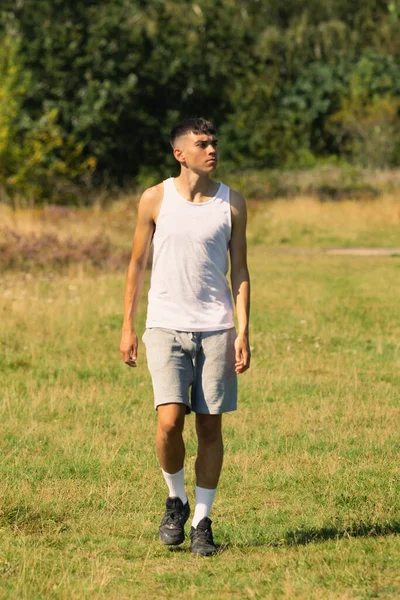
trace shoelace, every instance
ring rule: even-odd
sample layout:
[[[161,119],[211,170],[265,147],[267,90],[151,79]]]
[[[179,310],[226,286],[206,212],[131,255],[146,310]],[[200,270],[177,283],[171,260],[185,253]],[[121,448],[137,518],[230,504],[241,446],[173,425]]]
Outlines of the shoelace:
[[[172,510],[168,511],[163,520],[163,525],[168,524],[174,524],[178,523],[181,524],[184,520],[184,516],[183,514],[172,509]]]
[[[205,543],[210,544],[214,545],[213,537],[212,535],[212,531],[209,529],[198,529],[197,531],[197,535],[198,539],[202,542],[207,542]]]

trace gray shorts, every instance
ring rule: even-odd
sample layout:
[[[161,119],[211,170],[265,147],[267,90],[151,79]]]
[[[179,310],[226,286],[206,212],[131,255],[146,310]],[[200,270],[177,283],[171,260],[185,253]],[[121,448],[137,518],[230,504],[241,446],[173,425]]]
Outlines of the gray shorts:
[[[236,338],[235,328],[209,332],[184,332],[161,328],[147,328],[142,338],[146,347],[147,361],[153,384],[155,409],[162,404],[181,403],[187,405],[187,414],[191,411],[202,414],[217,414],[237,410],[237,377],[235,371],[235,359],[234,342]]]

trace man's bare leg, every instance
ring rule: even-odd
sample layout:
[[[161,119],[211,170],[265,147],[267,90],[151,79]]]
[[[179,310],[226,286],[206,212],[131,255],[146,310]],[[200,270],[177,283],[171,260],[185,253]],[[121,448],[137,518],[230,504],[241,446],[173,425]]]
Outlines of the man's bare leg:
[[[214,490],[217,486],[221,471],[223,460],[222,420],[222,415],[196,414],[196,428],[198,439],[198,451],[195,465],[196,477],[196,483],[199,487]]]
[[[185,448],[182,434],[183,432],[186,410],[186,406],[182,404],[167,404],[158,406],[158,421],[156,437],[156,447],[157,453],[162,469],[168,473],[175,473],[183,468],[185,453]]]

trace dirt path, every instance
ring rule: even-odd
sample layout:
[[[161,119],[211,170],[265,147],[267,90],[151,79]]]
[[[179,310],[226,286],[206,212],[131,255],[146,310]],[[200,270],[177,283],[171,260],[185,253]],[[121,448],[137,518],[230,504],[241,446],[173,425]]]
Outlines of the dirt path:
[[[328,254],[339,255],[365,256],[400,256],[400,248],[339,248],[333,249],[328,249],[323,252]]]
[[[361,256],[400,256],[400,248],[366,248],[360,247],[358,248],[321,248],[317,249],[307,248],[275,248],[270,251],[282,254],[309,255],[321,254],[336,255]]]

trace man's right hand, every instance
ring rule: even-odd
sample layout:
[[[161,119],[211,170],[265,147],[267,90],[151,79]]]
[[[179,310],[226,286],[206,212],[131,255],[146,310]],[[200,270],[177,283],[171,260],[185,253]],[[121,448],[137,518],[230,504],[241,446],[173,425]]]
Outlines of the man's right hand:
[[[121,338],[120,347],[121,357],[124,363],[131,367],[136,367],[138,343],[138,339],[135,331],[131,330],[123,330]]]

